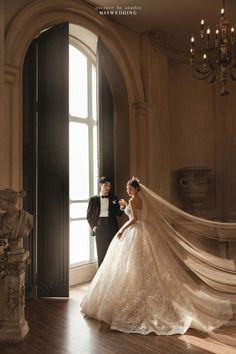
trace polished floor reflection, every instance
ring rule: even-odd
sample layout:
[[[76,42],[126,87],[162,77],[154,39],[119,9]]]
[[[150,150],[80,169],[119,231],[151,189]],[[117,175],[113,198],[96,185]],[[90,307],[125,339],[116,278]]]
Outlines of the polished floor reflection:
[[[106,325],[94,320],[85,318],[80,310],[80,301],[86,291],[87,285],[71,287],[70,300],[41,299],[35,300],[28,300],[26,306],[26,317],[29,323],[30,328],[30,332],[22,343],[14,344],[0,344],[0,354],[7,354],[9,353],[14,354],[213,354],[236,354],[236,348],[229,344],[222,343],[216,339],[225,340],[232,345],[236,340],[236,329],[221,330],[214,338],[208,336],[204,336],[193,331],[188,331],[186,335],[164,336],[151,335],[146,336],[131,334],[125,334],[114,331],[110,331]]]

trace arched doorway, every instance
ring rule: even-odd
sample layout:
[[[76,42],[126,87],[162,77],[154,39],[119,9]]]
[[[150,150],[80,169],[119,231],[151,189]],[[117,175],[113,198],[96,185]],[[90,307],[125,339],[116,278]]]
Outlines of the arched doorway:
[[[22,123],[21,105],[22,97],[22,80],[21,75],[25,53],[33,38],[43,29],[59,22],[68,21],[72,23],[77,23],[90,29],[101,37],[102,41],[109,47],[110,51],[116,59],[116,65],[121,71],[123,79],[123,83],[127,91],[128,99],[127,110],[126,115],[122,114],[117,114],[117,121],[124,122],[128,120],[130,124],[130,135],[134,134],[134,138],[129,139],[133,142],[131,149],[127,154],[131,156],[131,160],[134,165],[137,162],[135,141],[136,127],[135,117],[137,113],[135,110],[143,100],[143,92],[140,78],[135,76],[132,67],[123,44],[119,37],[110,24],[102,18],[96,18],[90,7],[86,5],[66,0],[68,1],[57,1],[52,5],[48,5],[47,1],[43,1],[38,4],[34,3],[24,8],[12,22],[8,30],[6,38],[6,58],[8,79],[7,84],[11,85],[11,90],[7,91],[9,98],[8,102],[14,103],[12,110],[9,110],[10,119],[14,128],[10,133],[12,137],[11,174],[12,185],[17,188],[22,186],[22,131],[21,127]],[[109,78],[109,73],[105,73],[112,88],[112,77]],[[122,160],[119,160],[117,167],[122,164]],[[113,86],[113,94],[116,95],[115,91]],[[115,101],[119,103],[118,97]],[[135,167],[131,170],[135,172]],[[136,158],[132,159],[133,154]],[[10,75],[12,79],[9,80]]]

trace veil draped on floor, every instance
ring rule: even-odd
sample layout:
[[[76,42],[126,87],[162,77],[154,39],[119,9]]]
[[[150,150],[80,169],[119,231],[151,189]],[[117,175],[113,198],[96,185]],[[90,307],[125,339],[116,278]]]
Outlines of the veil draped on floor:
[[[143,201],[143,216],[152,226],[156,230],[153,234],[153,240],[155,243],[155,237],[156,231],[166,241],[179,263],[185,268],[186,272],[192,272],[206,284],[211,288],[222,294],[223,298],[227,297],[236,303],[236,254],[234,259],[231,259],[225,255],[223,249],[227,247],[227,241],[236,241],[236,223],[224,223],[206,220],[189,214],[181,210],[165,200],[149,189],[140,183],[141,188],[140,195]]]
[[[236,301],[236,260],[229,257],[222,252],[222,243],[236,239],[236,224],[230,224],[210,221],[190,215],[171,204],[146,187],[141,184],[139,195],[142,200],[142,208],[137,210],[137,221],[125,229],[121,238],[114,236],[103,262],[99,268],[81,304],[82,308],[86,315],[109,324],[110,328],[127,333],[137,333],[145,335],[151,332],[161,335],[184,334],[190,327],[204,332],[211,332],[225,325],[234,326],[233,318]],[[126,214],[131,220],[132,212],[130,204],[126,207]]]

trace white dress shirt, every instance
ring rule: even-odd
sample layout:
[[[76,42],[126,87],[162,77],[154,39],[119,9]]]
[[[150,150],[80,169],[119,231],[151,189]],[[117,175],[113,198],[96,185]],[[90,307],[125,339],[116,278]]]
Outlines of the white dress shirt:
[[[99,217],[108,217],[109,215],[109,198],[102,198],[102,194],[100,194],[100,213]]]

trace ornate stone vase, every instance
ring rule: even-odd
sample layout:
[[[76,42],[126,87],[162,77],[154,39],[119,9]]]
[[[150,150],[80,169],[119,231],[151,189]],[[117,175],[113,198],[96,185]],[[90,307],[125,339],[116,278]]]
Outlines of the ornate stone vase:
[[[210,188],[212,184],[210,173],[211,169],[204,167],[183,167],[180,171],[179,183],[185,197],[190,203],[192,208],[191,213],[197,216],[202,216],[202,209]]]

